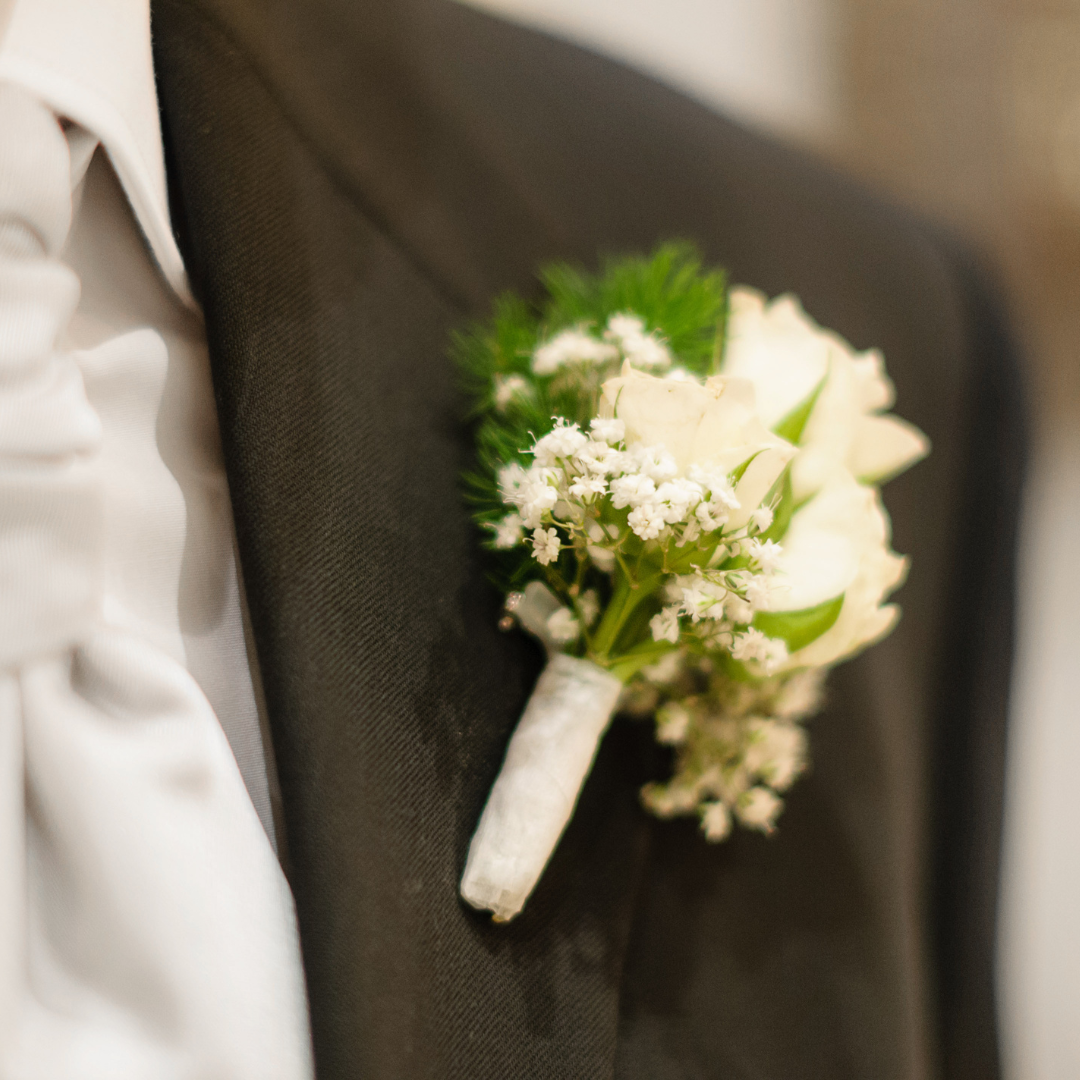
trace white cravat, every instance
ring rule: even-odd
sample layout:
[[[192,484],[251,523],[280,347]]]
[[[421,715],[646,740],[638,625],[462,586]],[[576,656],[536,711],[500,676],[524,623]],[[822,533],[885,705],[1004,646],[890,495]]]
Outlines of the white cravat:
[[[134,110],[142,136],[124,137],[123,111],[79,104],[77,63],[55,81],[22,14],[76,8],[75,25],[97,6],[131,35],[147,20],[146,4],[36,1],[18,5],[0,56],[0,409],[0,1080],[302,1080],[311,1073],[304,994],[291,897],[214,710],[230,721],[257,790],[261,755],[241,626],[228,506],[201,328],[186,299],[182,267],[168,228],[163,174],[144,162],[147,116],[158,139],[153,99]],[[150,261],[112,168],[94,148],[100,133],[128,194],[165,279]],[[64,137],[53,109],[80,120]]]
[[[0,15],[0,79],[23,86],[59,114],[77,122],[102,141],[163,275],[180,296],[190,302],[183,263],[171,231],[150,40],[149,0],[13,0],[7,0],[9,18],[6,30]]]
[[[160,403],[159,442],[162,457],[182,490],[187,519],[173,525],[174,542],[185,545],[179,593],[179,627],[186,665],[210,701],[233,748],[252,799],[270,836],[274,836],[264,752],[243,633],[231,519],[202,329],[183,309],[195,310],[180,255],[169,225],[162,146],[151,55],[148,0],[17,0],[0,44],[0,81],[17,84],[91,134],[83,143],[83,163],[99,139],[127,198],[115,199],[116,181],[95,176],[104,163],[95,161],[82,201],[75,257],[83,289],[74,329],[85,331],[76,345],[96,344],[104,335],[139,325],[168,326],[169,379]],[[175,626],[177,604],[161,618]],[[143,248],[148,243],[160,275]],[[155,492],[170,486],[150,482]],[[143,557],[155,555],[143,544]]]

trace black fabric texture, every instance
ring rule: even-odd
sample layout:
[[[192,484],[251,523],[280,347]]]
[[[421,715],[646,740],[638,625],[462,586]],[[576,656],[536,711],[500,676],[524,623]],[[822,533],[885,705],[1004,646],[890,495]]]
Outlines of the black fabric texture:
[[[578,49],[440,0],[154,0],[153,32],[175,222],[205,317],[243,570],[274,743],[320,1079],[495,1078],[990,1080],[997,1075],[992,959],[1018,495],[1024,430],[1014,357],[991,293],[948,241],[812,162],[747,132],[655,83]],[[533,290],[536,265],[555,256],[595,265],[600,252],[640,251],[678,235],[768,294],[794,290],[814,317],[861,347],[881,346],[898,390],[898,411],[931,435],[934,455],[886,488],[896,548],[913,559],[897,633],[831,677],[828,709],[812,723],[813,771],[795,786],[774,839],[745,834],[714,848],[687,823],[657,823],[639,808],[637,788],[664,766],[645,725],[619,720],[606,738],[571,825],[523,916],[502,928],[464,906],[455,893],[470,835],[541,661],[528,639],[496,630],[500,599],[486,583],[456,479],[469,453],[446,351],[449,329],[486,312],[501,289]]]

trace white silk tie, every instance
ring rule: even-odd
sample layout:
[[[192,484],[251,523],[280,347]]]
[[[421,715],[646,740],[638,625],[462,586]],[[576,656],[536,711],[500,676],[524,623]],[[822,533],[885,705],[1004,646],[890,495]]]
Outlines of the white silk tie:
[[[182,643],[126,597],[148,597],[160,607],[176,603],[179,559],[168,523],[184,506],[167,495],[173,482],[155,444],[155,413],[133,412],[134,404],[159,401],[166,373],[166,345],[152,328],[121,334],[80,355],[59,347],[79,297],[79,279],[60,259],[72,220],[72,166],[68,143],[52,112],[18,89],[0,84],[0,1080],[304,1080],[311,1075],[304,994],[291,896],[214,712],[185,665]],[[141,575],[140,589],[124,589],[132,575]]]

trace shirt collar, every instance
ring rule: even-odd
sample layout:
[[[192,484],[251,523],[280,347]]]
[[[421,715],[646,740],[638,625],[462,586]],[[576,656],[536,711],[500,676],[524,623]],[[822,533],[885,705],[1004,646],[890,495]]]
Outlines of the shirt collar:
[[[182,260],[169,220],[164,161],[151,51],[149,0],[16,0],[0,49],[0,79],[20,85],[61,114],[93,133],[103,143],[143,232],[166,280],[185,303],[193,304]]]

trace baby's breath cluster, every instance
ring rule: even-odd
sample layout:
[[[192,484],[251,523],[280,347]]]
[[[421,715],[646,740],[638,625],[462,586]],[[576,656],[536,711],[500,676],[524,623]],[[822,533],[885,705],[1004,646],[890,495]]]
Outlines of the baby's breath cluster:
[[[510,464],[499,472],[499,487],[510,512],[492,525],[495,547],[506,550],[524,543],[559,593],[567,582],[558,569],[562,553],[567,553],[568,597],[577,609],[591,568],[607,575],[620,572],[633,590],[655,596],[663,605],[647,622],[651,642],[673,646],[686,637],[707,650],[723,650],[768,674],[787,658],[786,644],[750,626],[756,613],[782,585],[776,570],[781,545],[761,536],[774,521],[769,507],[755,508],[745,526],[727,530],[731,512],[740,508],[730,475],[719,468],[695,465],[681,478],[675,458],[662,446],[626,446],[624,422],[615,418],[593,418],[587,434],[578,424],[555,417],[555,426],[532,446],[533,465]],[[564,644],[585,635],[589,654],[606,661],[610,653],[590,637],[588,613],[579,611],[569,639],[569,623],[561,628]]]
[[[770,834],[784,805],[782,796],[807,766],[808,738],[802,722],[820,709],[824,671],[814,668],[749,684],[728,679],[709,662],[673,656],[666,664],[642,673],[627,699],[655,716],[657,740],[676,749],[676,765],[671,781],[647,785],[641,795],[646,806],[659,817],[698,816],[706,838],[715,843],[727,838],[734,823]]]
[[[592,335],[586,325],[560,331],[533,352],[531,368],[536,375],[551,375],[568,364],[601,364],[624,360],[641,369],[664,370],[672,365],[672,356],[666,343],[659,334],[647,331],[644,320],[634,313],[620,312],[610,316],[600,337]]]

